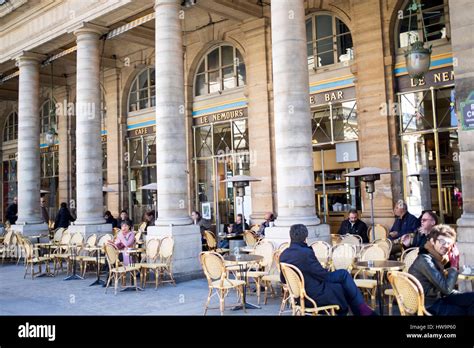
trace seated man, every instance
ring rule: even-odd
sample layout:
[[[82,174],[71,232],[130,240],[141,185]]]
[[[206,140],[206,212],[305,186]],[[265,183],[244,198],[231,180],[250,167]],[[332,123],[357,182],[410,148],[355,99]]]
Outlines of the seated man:
[[[394,214],[396,218],[392,227],[390,230],[388,238],[393,242],[390,259],[396,259],[399,254],[401,254],[402,248],[401,240],[400,238],[404,235],[416,232],[420,226],[420,221],[413,215],[409,213],[407,205],[403,200],[399,200],[394,207]]]
[[[401,241],[404,247],[408,248],[411,247],[423,247],[427,240],[429,234],[431,230],[434,226],[438,224],[438,218],[436,214],[431,211],[424,211],[420,217],[421,225],[415,233],[406,234],[401,237]]]
[[[448,253],[455,243],[456,237],[456,232],[449,225],[438,225],[433,227],[424,246],[420,248],[419,254],[410,268],[409,273],[416,277],[422,285],[425,298],[425,305],[430,313],[434,315],[474,315],[474,292],[460,293],[454,289],[457,281],[458,272],[449,262]]]
[[[305,283],[305,289],[308,296],[315,300],[318,306],[333,305],[339,305],[340,309],[337,313],[339,315],[347,315],[349,307],[354,315],[375,315],[375,313],[364,301],[362,294],[355,284],[350,274],[345,270],[338,270],[333,272],[329,272],[321,266],[314,253],[313,249],[306,244],[306,240],[308,233],[307,227],[301,224],[291,225],[290,232],[291,245],[284,250],[280,257],[280,262],[291,264],[299,268],[303,275]],[[282,282],[284,280],[283,275],[281,275]]]
[[[358,215],[358,211],[354,209],[350,209],[348,216],[348,219],[344,220],[341,224],[341,226],[338,232],[340,235],[351,234],[359,235],[362,239],[362,243],[369,243],[367,231],[367,225],[363,221],[359,220]]]
[[[265,219],[265,221],[261,224],[257,233],[260,236],[265,236],[265,228],[270,227],[270,223],[274,221],[275,220],[274,215],[273,213],[269,212],[267,212],[264,217]]]
[[[244,226],[245,230],[249,230],[250,228],[246,221],[243,227],[242,224],[242,218],[243,218],[242,214],[237,214],[234,224],[230,224],[227,228],[227,233],[230,234],[232,233],[237,235],[231,238],[232,239],[239,239],[239,240],[243,239],[243,232],[244,232],[243,228]],[[219,241],[218,246],[218,248],[229,248],[230,243],[229,242],[229,238],[225,239],[223,239]]]

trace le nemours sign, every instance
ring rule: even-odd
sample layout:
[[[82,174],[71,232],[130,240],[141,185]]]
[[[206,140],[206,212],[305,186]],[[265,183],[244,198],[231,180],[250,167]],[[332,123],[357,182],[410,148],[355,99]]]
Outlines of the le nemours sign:
[[[447,85],[452,85],[454,82],[454,74],[452,66],[448,66],[440,69],[431,70],[425,74],[424,78],[419,80],[418,82],[406,75],[401,76],[396,79],[397,87],[397,92],[406,92],[429,88],[430,87],[441,87]]]
[[[222,121],[228,121],[247,117],[247,107],[231,110],[225,111],[211,114],[197,117],[194,118],[194,125],[198,126],[211,123]]]

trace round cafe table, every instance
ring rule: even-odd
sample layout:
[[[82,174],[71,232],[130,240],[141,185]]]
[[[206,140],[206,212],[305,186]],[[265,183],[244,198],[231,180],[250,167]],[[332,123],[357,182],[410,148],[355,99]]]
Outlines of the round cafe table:
[[[243,275],[244,282],[243,297],[243,302],[245,306],[245,309],[261,309],[261,307],[250,303],[246,303],[246,295],[247,273],[250,264],[256,263],[263,260],[263,256],[250,254],[243,254],[241,255],[228,255],[224,256],[224,260],[228,262],[227,266],[231,266],[238,265],[240,274]],[[232,310],[238,310],[243,309],[243,305],[238,305],[234,307],[233,306]]]
[[[394,271],[401,270],[405,267],[405,263],[400,261],[386,260],[380,261],[359,261],[354,263],[354,267],[361,270],[367,270],[376,272],[377,288],[377,295],[380,315],[383,316],[383,312],[382,293],[381,285],[382,279],[384,272],[389,271]]]

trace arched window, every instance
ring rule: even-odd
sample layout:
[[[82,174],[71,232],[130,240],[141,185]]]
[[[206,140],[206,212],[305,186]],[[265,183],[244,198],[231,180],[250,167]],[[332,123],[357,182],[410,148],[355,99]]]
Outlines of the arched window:
[[[422,41],[432,41],[444,38],[446,38],[446,21],[445,8],[447,11],[447,0],[417,0],[417,4],[421,4],[421,11],[412,11],[411,20],[410,22],[409,8],[412,4],[412,0],[408,0],[399,15],[398,30],[398,47],[402,48],[408,46],[409,42],[414,42],[417,38]],[[426,37],[424,36],[423,29],[423,25],[426,30]]]
[[[349,29],[344,22],[335,16],[330,14],[324,13],[320,14],[316,13],[308,17],[306,21],[307,55],[309,68],[316,68],[333,64],[340,62],[348,61],[353,59],[353,44],[351,34]]]
[[[131,112],[137,111],[153,107],[155,106],[155,68],[147,68],[138,74],[133,81],[131,87],[129,95],[128,104],[128,111]]]
[[[57,118],[55,108],[56,103],[53,99],[52,104],[50,99],[49,99],[43,103],[40,110],[41,128],[41,133],[46,133],[51,129],[55,129],[53,130],[57,131]]]
[[[18,139],[18,116],[17,112],[13,111],[15,112],[10,113],[5,122],[4,129],[4,134],[3,141],[9,141]]]
[[[195,77],[194,92],[195,96],[205,95],[223,91],[237,87],[244,86],[246,82],[246,71],[243,57],[238,49],[230,45],[222,45],[213,49],[207,54],[204,57],[200,63]]]

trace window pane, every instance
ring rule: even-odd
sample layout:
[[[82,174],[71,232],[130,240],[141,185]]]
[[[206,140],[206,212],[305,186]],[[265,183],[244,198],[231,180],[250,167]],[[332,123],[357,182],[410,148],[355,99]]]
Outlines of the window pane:
[[[233,122],[233,139],[234,145],[233,149],[234,151],[241,150],[248,150],[249,148],[248,139],[248,135],[247,120],[243,119],[244,120],[240,120]]]
[[[216,71],[208,73],[209,88],[209,92],[212,93],[216,92],[220,90],[219,71]]]
[[[334,138],[336,141],[345,140],[357,140],[358,138],[357,108],[355,101],[351,101],[347,102],[343,102],[339,104],[334,104],[333,109],[333,118],[334,122],[333,126],[334,132]]]
[[[133,166],[141,166],[143,162],[141,161],[143,160],[142,155],[141,139],[139,138],[135,138],[137,139],[132,139],[130,142],[130,165]]]
[[[139,76],[138,83],[138,88],[141,89],[146,88],[148,85],[148,70],[144,70]]]
[[[195,95],[197,96],[202,95],[207,93],[205,79],[205,74],[198,74],[196,78]]]
[[[155,69],[150,69],[150,86],[155,86]]]
[[[213,70],[218,68],[219,64],[219,49],[217,48],[208,54],[208,70]]]
[[[152,136],[144,138],[145,143],[144,152],[145,150],[144,164],[156,164],[156,141],[155,143],[156,138],[155,136]]]
[[[199,67],[198,71],[197,72],[197,73],[201,73],[205,71],[205,61],[204,59]]]
[[[151,107],[154,107],[156,103],[155,102],[156,98],[155,97],[156,90],[155,92],[155,87],[152,87],[150,90],[151,98],[150,96],[151,103]]]
[[[140,90],[139,93],[139,99],[144,99],[148,98],[148,89],[143,89],[145,90]]]
[[[400,98],[401,102],[400,109],[401,107],[401,114],[403,125],[403,132],[417,131],[431,129],[433,128],[433,115],[431,99],[431,92],[429,91],[402,94]]]
[[[330,38],[326,39],[320,40],[316,42],[317,47],[318,65],[319,66],[334,64],[333,42],[333,38]]]
[[[227,65],[231,65],[233,64],[234,54],[233,52],[234,50],[232,46],[224,46],[221,48],[222,60],[222,64],[223,66]]]
[[[208,157],[213,155],[212,147],[211,126],[204,126],[196,128],[195,133],[195,141],[196,157]]]
[[[313,40],[313,32],[312,28],[313,28],[312,22],[312,18],[311,18],[306,21],[306,34],[307,42],[312,42]]]
[[[336,19],[336,27],[337,35],[348,33],[350,32],[348,27],[342,21],[337,18]]]
[[[312,139],[313,144],[327,143],[331,141],[331,134],[330,115],[330,111],[328,106],[322,106],[317,109],[313,114],[312,125],[313,135]]]
[[[236,49],[236,55],[238,63],[239,63],[237,67],[238,83],[239,86],[241,86],[245,85],[246,81],[246,69],[244,60],[239,50]]]
[[[150,107],[148,98],[144,99],[139,100],[139,108],[140,110],[143,109]]]
[[[225,123],[223,124],[219,124],[214,126],[214,152],[216,155],[228,153],[232,149],[231,136],[231,123]]]
[[[131,88],[131,92],[135,92],[137,89],[137,80],[136,80],[134,81],[133,82]]]
[[[353,58],[353,51],[352,47],[353,47],[352,39],[350,34],[347,34],[337,37],[337,43],[339,62],[343,61],[352,60]]]
[[[129,106],[129,111],[137,111],[137,92],[132,92],[130,93]]]
[[[457,127],[458,123],[455,106],[455,92],[454,88],[448,88],[436,91],[436,97],[437,117],[438,127],[442,128],[447,127]]]
[[[317,16],[316,17],[316,39],[319,39],[328,37],[333,35],[332,26],[332,16],[324,15],[319,15]]]
[[[234,67],[232,66],[228,67],[227,67],[222,70],[223,79],[224,89],[234,88],[235,86]]]

